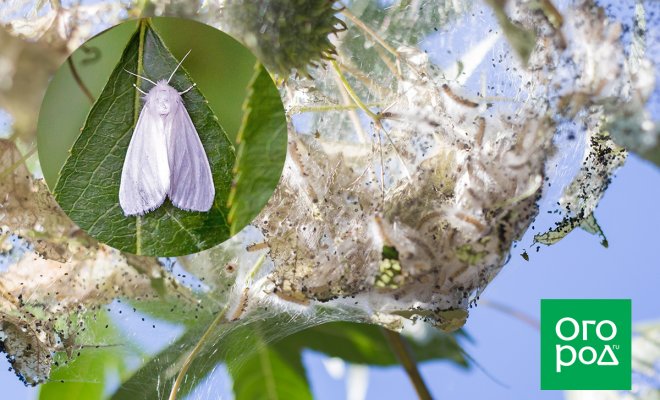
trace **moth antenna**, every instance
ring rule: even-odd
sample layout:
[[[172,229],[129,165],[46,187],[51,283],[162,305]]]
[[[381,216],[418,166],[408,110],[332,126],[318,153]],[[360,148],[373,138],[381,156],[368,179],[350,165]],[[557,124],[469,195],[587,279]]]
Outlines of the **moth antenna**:
[[[141,93],[145,95],[147,95],[147,93],[143,91],[134,83],[133,84],[134,88],[138,90]]]
[[[174,70],[171,74],[167,82],[169,84],[175,73],[181,65],[186,58],[190,53],[192,49],[190,49],[184,56],[178,64]]]
[[[198,85],[195,82],[192,86],[185,90],[181,92],[179,92],[179,95],[181,95],[185,94],[191,90],[196,86]]]
[[[147,78],[140,75],[134,73],[125,69],[124,70],[124,71],[134,76],[138,77],[147,81],[153,84],[154,85],[156,85],[157,84],[153,81]]]

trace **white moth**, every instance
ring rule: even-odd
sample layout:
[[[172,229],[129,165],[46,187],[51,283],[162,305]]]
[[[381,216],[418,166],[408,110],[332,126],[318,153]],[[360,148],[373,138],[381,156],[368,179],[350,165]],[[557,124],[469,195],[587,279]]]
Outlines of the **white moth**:
[[[210,166],[204,149],[197,132],[185,107],[181,96],[191,90],[196,84],[180,93],[168,84],[190,50],[179,63],[168,79],[155,82],[143,77],[139,77],[153,84],[153,88],[146,93],[134,84],[132,85],[144,95],[145,102],[135,127],[123,165],[119,193],[119,202],[126,216],[145,214],[159,207],[168,196],[175,206],[183,210],[207,212],[213,205],[215,191]],[[138,76],[130,71],[125,72]]]

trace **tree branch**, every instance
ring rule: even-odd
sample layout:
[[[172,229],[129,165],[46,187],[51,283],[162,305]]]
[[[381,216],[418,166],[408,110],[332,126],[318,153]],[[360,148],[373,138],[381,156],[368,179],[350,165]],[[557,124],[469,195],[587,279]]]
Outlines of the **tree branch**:
[[[417,393],[420,400],[431,400],[432,398],[431,394],[422,377],[417,367],[416,361],[406,342],[404,340],[399,333],[389,330],[385,328],[381,328],[385,337],[389,343],[392,350],[403,367],[412,383]]]
[[[540,324],[538,320],[531,316],[505,304],[487,300],[481,300],[479,305],[490,307],[494,309],[510,316],[528,325],[537,330],[540,330]]]

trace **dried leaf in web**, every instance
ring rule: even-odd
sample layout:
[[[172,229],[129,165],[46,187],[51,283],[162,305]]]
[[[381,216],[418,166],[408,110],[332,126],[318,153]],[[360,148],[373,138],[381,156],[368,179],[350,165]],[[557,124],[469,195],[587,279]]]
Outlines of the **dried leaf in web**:
[[[7,232],[18,236],[32,245],[37,253],[48,259],[59,261],[65,261],[71,258],[72,253],[86,247],[95,247],[95,241],[79,230],[64,213],[60,208],[48,190],[43,180],[34,179],[25,165],[25,157],[21,155],[13,142],[2,139],[0,143],[0,192],[8,194],[1,199],[0,216],[0,226],[3,232]]]
[[[54,328],[51,324],[35,323],[29,323],[22,319],[6,315],[0,310],[0,352],[6,353],[11,368],[25,385],[35,385],[47,380],[51,369],[53,345],[55,343]]]
[[[594,125],[589,127],[597,132],[589,131],[590,138],[580,170],[571,183],[567,186],[559,203],[565,211],[565,217],[560,221],[556,223],[556,227],[549,231],[535,235],[534,240],[539,243],[550,245],[558,242],[576,228],[581,227],[587,232],[599,235],[603,246],[607,247],[608,243],[604,233],[597,223],[593,214],[600,200],[604,194],[612,179],[614,172],[623,165],[627,154],[625,150],[613,142],[607,133],[597,133],[602,127],[602,122],[591,120]]]
[[[47,379],[55,351],[62,351],[70,354],[81,347],[77,337],[86,330],[84,314],[93,311],[117,298],[144,299],[158,298],[159,294],[153,284],[154,276],[144,272],[149,270],[149,263],[155,264],[155,259],[128,259],[118,251],[104,246],[80,252],[67,262],[47,260],[32,252],[27,252],[17,261],[0,274],[0,338],[5,352],[11,361],[15,373],[28,384],[37,384]],[[166,289],[172,293],[185,294],[185,290],[166,284]],[[141,270],[134,268],[139,262]],[[165,274],[159,269],[159,274]]]
[[[156,259],[129,255],[99,244],[77,228],[61,210],[47,189],[43,180],[34,179],[25,166],[25,160],[12,141],[0,140],[0,192],[5,194],[0,205],[0,225],[5,233],[3,247],[6,252],[11,251],[13,246],[20,246],[17,259],[0,272],[0,332],[1,350],[7,353],[14,371],[27,384],[36,384],[47,379],[55,351],[65,351],[70,354],[78,345],[75,339],[78,332],[85,330],[85,325],[71,323],[71,316],[80,315],[118,297],[144,299],[159,296],[155,282],[162,282],[162,290],[181,294],[187,291],[172,285],[171,280]],[[17,242],[12,237],[21,238]]]

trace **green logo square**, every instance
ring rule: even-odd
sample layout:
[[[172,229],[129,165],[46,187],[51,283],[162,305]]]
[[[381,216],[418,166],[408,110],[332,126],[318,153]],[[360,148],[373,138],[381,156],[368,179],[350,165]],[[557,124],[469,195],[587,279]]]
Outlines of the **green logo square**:
[[[631,299],[541,299],[541,390],[631,390]]]

